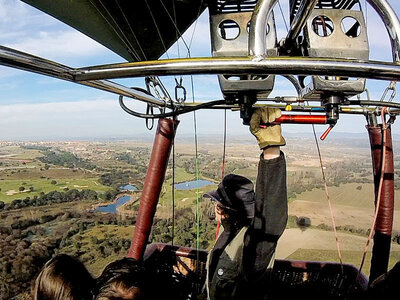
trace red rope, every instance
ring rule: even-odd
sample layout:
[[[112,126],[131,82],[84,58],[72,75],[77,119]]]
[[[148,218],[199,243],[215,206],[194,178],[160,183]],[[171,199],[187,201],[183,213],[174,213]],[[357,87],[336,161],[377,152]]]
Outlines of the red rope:
[[[220,223],[218,220],[217,225],[215,239],[216,241],[218,239],[220,227]]]
[[[359,276],[362,270],[371,239],[375,230],[376,223],[381,201],[382,195],[381,195],[383,183],[385,169],[386,157],[386,130],[387,128],[385,120],[385,115],[387,112],[387,108],[383,107],[381,112],[382,124],[383,139],[382,146],[382,156],[381,171],[378,192],[378,197],[376,205],[374,218],[366,244],[361,262],[358,272],[358,276]]]
[[[325,192],[329,207],[331,218],[334,233],[336,244],[337,250],[342,272],[343,274],[343,265],[341,252],[340,247],[340,245],[337,232],[335,219],[334,216],[333,209],[330,198],[327,182],[324,170],[321,154],[319,145],[315,130],[315,128],[314,123],[312,126],[315,140],[319,158],[322,175],[324,184]]]

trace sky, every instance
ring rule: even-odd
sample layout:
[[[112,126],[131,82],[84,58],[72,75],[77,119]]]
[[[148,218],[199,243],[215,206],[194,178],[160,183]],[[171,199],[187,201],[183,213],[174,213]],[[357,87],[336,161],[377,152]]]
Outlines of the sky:
[[[119,107],[117,95],[57,79],[6,67],[0,65],[0,140],[48,140],[114,138],[133,138],[141,136],[154,136],[155,130],[147,130],[144,120],[130,116]],[[19,0],[0,0],[0,45],[37,55],[73,67],[81,67],[104,64],[123,62],[124,60],[103,46],[70,27]],[[370,6],[365,7],[365,0],[361,0],[368,26],[368,37],[370,45],[370,60],[392,61],[389,38],[382,22]],[[193,76],[194,90],[191,89],[191,77],[183,76],[183,83],[187,90],[187,101],[205,101],[222,99],[216,75]],[[207,11],[199,19],[183,36],[188,40],[193,36],[191,51],[192,57],[201,56],[211,56],[210,38]],[[196,113],[196,126],[199,135],[223,135],[224,113],[220,110],[201,110]],[[341,116],[333,132],[365,133],[365,118],[361,116]],[[248,127],[243,125],[238,112],[229,112],[227,114],[227,130],[228,136],[249,134]],[[295,95],[295,90],[286,79],[278,76],[271,97]],[[177,135],[194,135],[194,121],[193,112],[181,116]],[[383,81],[368,80],[367,85],[372,99],[380,99],[388,83]],[[283,134],[312,133],[311,126],[283,125]],[[282,14],[276,6],[275,11],[277,26],[278,40],[286,35]],[[168,58],[183,56],[184,47],[182,41],[168,49]],[[144,78],[134,79],[115,80],[123,85],[144,87]],[[174,93],[174,78],[168,77],[162,79],[172,94]],[[143,111],[145,106],[137,101],[128,101],[129,107]],[[400,13],[400,0],[388,0],[396,12]],[[288,1],[281,0],[282,11],[287,19]],[[317,133],[323,132],[327,126],[317,126]],[[394,132],[400,128],[396,123],[393,127]],[[393,100],[399,102],[400,92]]]

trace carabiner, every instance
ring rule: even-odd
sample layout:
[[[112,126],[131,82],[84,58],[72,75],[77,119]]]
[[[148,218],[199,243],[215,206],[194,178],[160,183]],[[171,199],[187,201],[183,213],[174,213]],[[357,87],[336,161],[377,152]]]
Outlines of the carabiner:
[[[178,103],[182,103],[186,101],[186,90],[184,86],[182,84],[182,78],[181,76],[179,83],[176,77],[175,80],[176,84],[175,89],[175,99]],[[180,90],[182,90],[183,99],[178,96],[178,92]]]

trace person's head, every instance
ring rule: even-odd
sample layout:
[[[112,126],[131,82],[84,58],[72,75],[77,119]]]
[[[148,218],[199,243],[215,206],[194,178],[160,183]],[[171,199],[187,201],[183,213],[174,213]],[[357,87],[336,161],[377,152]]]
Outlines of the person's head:
[[[91,299],[91,290],[94,285],[94,280],[83,264],[79,261],[65,254],[60,254],[48,261],[44,266],[36,279],[33,289],[33,300],[82,300]]]
[[[207,197],[214,201],[215,207],[216,220],[219,221],[227,220],[243,223],[248,223],[254,218],[255,202],[254,185],[248,178],[238,175],[230,174],[225,176],[221,183],[218,186],[217,190],[211,191],[205,194],[204,197]]]
[[[148,280],[144,267],[136,260],[132,258],[124,258],[113,262],[106,266],[101,275],[96,279],[96,291],[95,300],[122,300],[145,299],[145,286]]]

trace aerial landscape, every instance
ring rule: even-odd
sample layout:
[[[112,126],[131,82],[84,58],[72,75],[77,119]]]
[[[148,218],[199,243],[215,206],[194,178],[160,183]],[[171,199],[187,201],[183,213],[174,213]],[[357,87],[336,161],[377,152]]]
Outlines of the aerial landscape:
[[[400,277],[400,141],[399,126],[400,104],[397,84],[400,80],[400,0],[162,0],[158,1],[48,0],[0,0],[0,300],[15,300],[122,299],[114,294],[127,294],[122,298],[193,300],[218,299],[391,299]],[[221,182],[228,173],[240,181]]]
[[[78,257],[94,275],[98,275],[107,263],[127,254],[134,229],[141,191],[152,147],[151,141],[141,140],[103,141],[1,141],[0,146],[0,294],[2,299],[28,297],[31,281],[44,263],[56,253],[65,253]],[[216,222],[212,218],[212,208],[208,200],[202,198],[203,193],[214,189],[221,178],[222,155],[223,147],[218,137],[205,137],[199,140],[198,156],[200,185],[197,191],[194,145],[189,138],[181,138],[176,141],[173,158],[170,159],[151,235],[150,242],[160,242],[196,248],[196,199],[199,194],[199,249],[209,250],[215,238]],[[277,258],[299,260],[338,261],[330,214],[323,186],[320,167],[314,140],[309,137],[295,139],[288,136],[284,149],[288,163],[289,222],[277,250]],[[320,144],[344,262],[358,267],[373,218],[374,208],[373,183],[369,145],[364,139],[337,139],[333,138]],[[260,150],[250,137],[233,137],[227,141],[225,173],[233,173],[246,176],[255,181]],[[400,221],[398,217],[400,208],[399,179],[400,155],[395,153],[395,218],[392,239],[390,267],[400,259]],[[308,226],[297,226],[299,218],[308,220]],[[370,255],[362,272],[368,273]],[[395,142],[393,147],[399,150],[400,144]],[[338,147],[341,155],[337,155]]]

